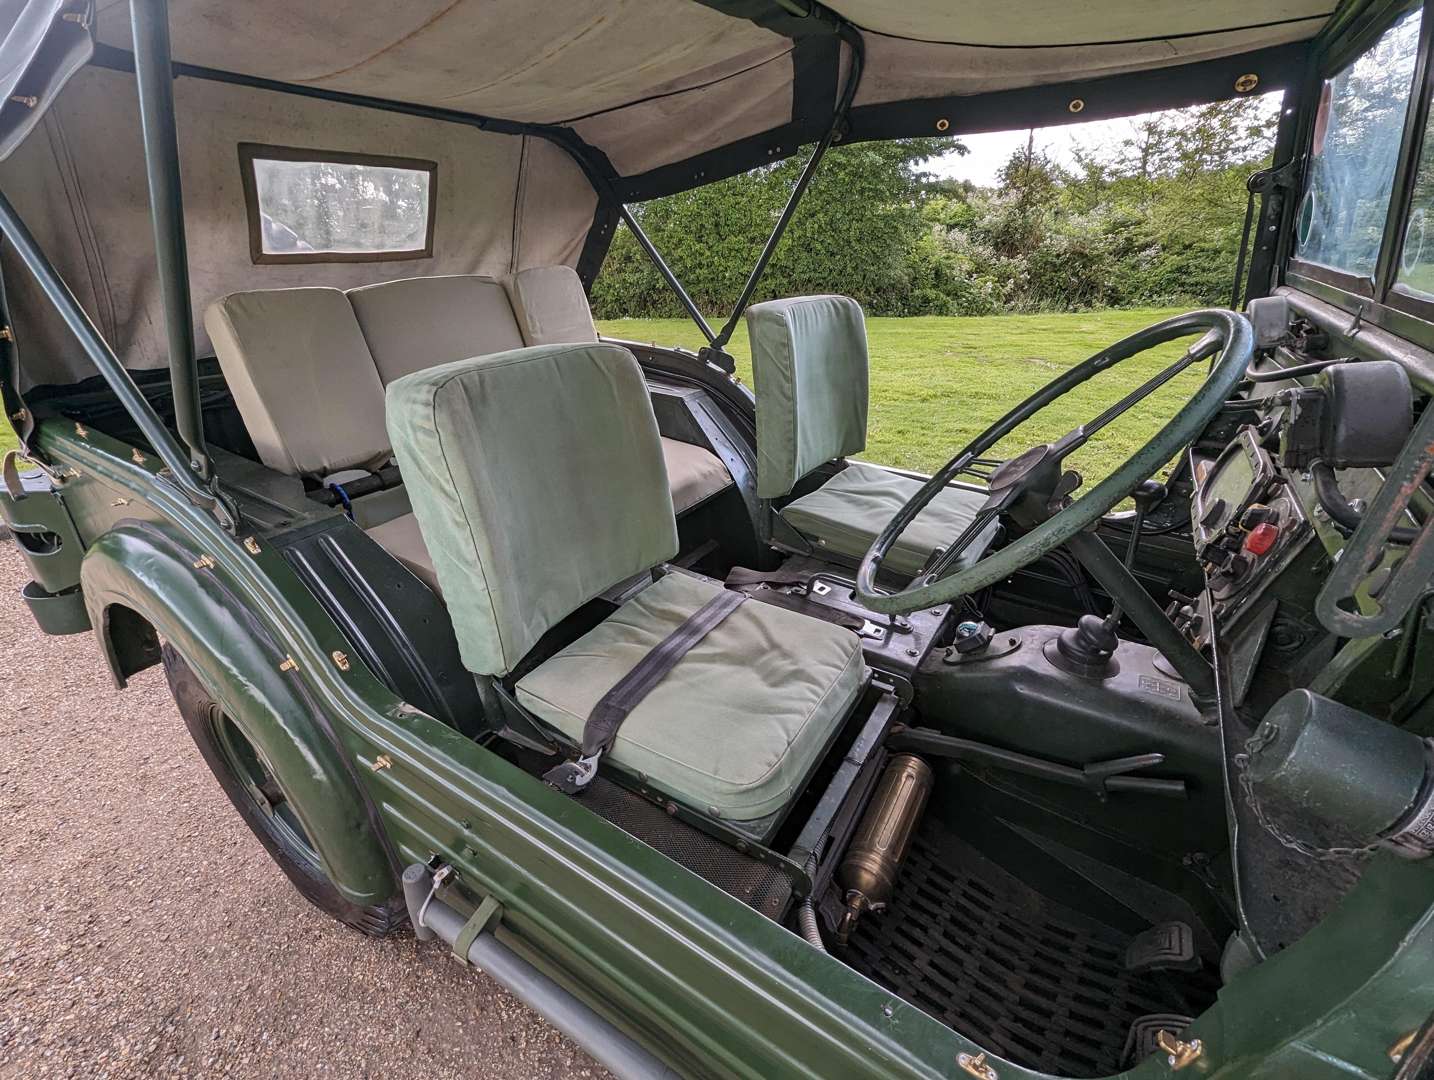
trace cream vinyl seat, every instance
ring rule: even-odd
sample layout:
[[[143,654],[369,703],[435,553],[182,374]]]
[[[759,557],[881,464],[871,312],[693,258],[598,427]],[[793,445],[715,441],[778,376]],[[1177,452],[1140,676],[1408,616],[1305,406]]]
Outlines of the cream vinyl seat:
[[[345,291],[321,286],[232,293],[211,304],[204,320],[236,404],[263,463],[282,473],[326,480],[353,470],[372,471],[393,458],[383,420],[384,386],[410,373],[458,360],[558,340],[596,342],[597,334],[580,280],[569,267],[544,267],[521,271],[506,283],[475,275],[411,278]],[[662,437],[660,445],[674,509],[681,514],[726,489],[733,481],[718,457],[704,448]],[[401,494],[374,501],[383,508],[354,518],[380,544],[435,591],[440,584],[422,536]]]

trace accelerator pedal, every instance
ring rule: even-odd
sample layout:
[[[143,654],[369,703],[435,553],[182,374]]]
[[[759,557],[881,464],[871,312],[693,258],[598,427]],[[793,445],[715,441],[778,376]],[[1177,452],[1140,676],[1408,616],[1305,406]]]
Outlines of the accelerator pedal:
[[[1124,965],[1127,971],[1133,973],[1164,971],[1192,972],[1201,968],[1201,961],[1196,951],[1194,932],[1188,924],[1181,922],[1169,922],[1154,925],[1131,939],[1125,951]]]

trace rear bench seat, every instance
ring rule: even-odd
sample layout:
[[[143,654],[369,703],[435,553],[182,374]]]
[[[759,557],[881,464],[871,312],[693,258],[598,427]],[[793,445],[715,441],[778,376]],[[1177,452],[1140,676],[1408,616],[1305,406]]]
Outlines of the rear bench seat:
[[[389,382],[415,371],[463,359],[533,345],[598,340],[581,281],[569,267],[541,267],[520,272],[507,283],[472,275],[414,278],[343,291],[331,288],[296,288],[235,293],[215,301],[206,312],[205,325],[238,408],[264,464],[281,472],[323,480],[349,470],[376,470],[392,458],[384,421],[384,388]],[[661,440],[674,507],[679,515],[728,487],[733,481],[719,459],[707,449],[665,438]],[[376,541],[437,592],[432,562],[411,512],[401,512],[378,521],[359,521]]]

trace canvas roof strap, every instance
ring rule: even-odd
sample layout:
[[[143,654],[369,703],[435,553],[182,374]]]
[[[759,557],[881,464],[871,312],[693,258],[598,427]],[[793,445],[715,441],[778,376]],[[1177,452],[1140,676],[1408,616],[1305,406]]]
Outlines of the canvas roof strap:
[[[580,758],[557,765],[544,775],[545,782],[568,795],[579,794],[596,776],[601,755],[611,747],[621,725],[631,712],[678,664],[695,647],[747,599],[746,594],[724,590],[693,613],[646,655],[596,703],[585,722]]]

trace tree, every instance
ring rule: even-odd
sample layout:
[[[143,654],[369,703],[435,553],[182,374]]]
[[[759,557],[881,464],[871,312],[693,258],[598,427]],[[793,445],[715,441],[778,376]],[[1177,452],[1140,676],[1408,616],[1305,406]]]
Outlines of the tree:
[[[854,297],[875,314],[909,314],[922,284],[910,257],[924,228],[920,212],[930,179],[920,166],[932,157],[961,144],[946,139],[929,138],[835,146],[825,156],[758,288],[755,299],[833,290]],[[803,155],[704,187],[632,207],[635,217],[704,313],[725,313],[733,303],[782,210],[807,158]],[[592,295],[597,316],[681,316],[683,310],[626,228],[617,235]]]

